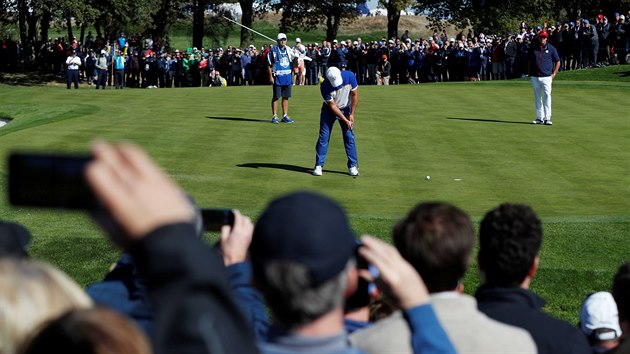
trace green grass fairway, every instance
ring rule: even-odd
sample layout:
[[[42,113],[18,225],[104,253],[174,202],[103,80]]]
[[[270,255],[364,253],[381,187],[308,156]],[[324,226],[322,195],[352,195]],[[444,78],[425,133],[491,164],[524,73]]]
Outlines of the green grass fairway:
[[[562,73],[553,86],[553,126],[534,126],[533,89],[528,81],[430,84],[381,87],[360,87],[356,131],[361,177],[348,177],[340,129],[334,129],[323,177],[311,177],[321,102],[318,86],[294,88],[289,111],[296,124],[270,125],[270,87],[256,87],[99,91],[92,89],[66,90],[65,86],[19,87],[0,85],[0,116],[14,119],[0,131],[0,193],[6,195],[6,154],[13,150],[85,152],[91,140],[98,137],[112,141],[131,140],[144,147],[170,175],[204,207],[232,207],[255,218],[273,197],[299,189],[315,190],[337,199],[349,213],[356,233],[370,233],[388,239],[392,224],[419,201],[444,200],[462,207],[478,222],[487,210],[505,201],[530,204],[544,220],[545,231],[540,272],[532,287],[549,301],[548,311],[575,323],[582,297],[590,291],[608,290],[616,268],[630,256],[627,240],[630,230],[630,131],[628,65],[608,74],[625,73],[619,81],[573,81],[571,75]],[[8,207],[4,196],[0,201],[0,218],[24,223],[35,236],[33,254],[57,264],[84,285],[101,278],[117,255],[84,214]],[[480,281],[474,264],[465,281],[468,293],[474,291]]]

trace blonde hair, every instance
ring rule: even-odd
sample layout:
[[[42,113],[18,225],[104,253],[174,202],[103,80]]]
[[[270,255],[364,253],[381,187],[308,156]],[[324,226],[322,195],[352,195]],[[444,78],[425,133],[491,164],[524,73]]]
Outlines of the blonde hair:
[[[28,260],[5,259],[0,261],[0,354],[15,354],[34,331],[42,324],[61,315],[74,308],[86,308],[92,306],[92,301],[80,287],[64,273],[51,265],[40,261]]]

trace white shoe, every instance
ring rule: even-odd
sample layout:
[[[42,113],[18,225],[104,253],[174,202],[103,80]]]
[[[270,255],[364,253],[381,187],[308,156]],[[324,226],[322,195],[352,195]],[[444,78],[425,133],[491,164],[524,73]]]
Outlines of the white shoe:
[[[312,174],[314,175],[312,176],[322,176],[322,166],[315,166],[315,167]]]
[[[350,166],[349,173],[352,176],[358,176],[359,174],[358,168],[355,166],[351,167]]]

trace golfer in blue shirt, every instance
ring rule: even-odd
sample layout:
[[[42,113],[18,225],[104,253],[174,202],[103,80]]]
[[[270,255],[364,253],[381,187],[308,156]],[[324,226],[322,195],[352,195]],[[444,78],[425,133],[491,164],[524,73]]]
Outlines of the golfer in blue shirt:
[[[528,73],[532,82],[534,91],[536,112],[536,119],[531,123],[538,124],[552,125],[551,116],[552,111],[551,106],[552,102],[551,97],[552,85],[552,81],[555,77],[560,67],[560,59],[557,51],[555,47],[548,43],[548,34],[545,30],[541,30],[538,35],[539,44],[533,44],[528,54]]]
[[[346,154],[348,159],[347,164],[351,176],[359,176],[355,139],[354,134],[355,112],[358,105],[358,85],[355,75],[349,71],[341,71],[336,67],[330,67],[326,72],[327,80],[324,80],[320,86],[321,93],[324,101],[321,111],[319,137],[316,146],[316,163],[313,172],[313,176],[321,176],[327,153],[331,131],[335,121],[339,120],[342,131]]]

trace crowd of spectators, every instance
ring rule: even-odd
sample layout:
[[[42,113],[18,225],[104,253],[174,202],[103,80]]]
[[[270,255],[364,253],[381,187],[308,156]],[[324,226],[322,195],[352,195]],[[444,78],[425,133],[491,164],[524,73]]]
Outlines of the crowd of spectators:
[[[465,295],[462,280],[469,268],[476,239],[470,216],[452,204],[436,202],[418,204],[392,228],[393,246],[365,234],[359,241],[349,225],[345,211],[333,200],[313,192],[294,192],[272,200],[255,223],[235,209],[232,225],[222,225],[218,246],[212,247],[203,242],[200,215],[193,201],[137,146],[129,144],[114,146],[99,141],[92,146],[93,158],[84,175],[103,209],[93,214],[111,240],[126,252],[103,280],[93,285],[86,292],[54,266],[29,258],[30,233],[19,224],[0,222],[0,352],[5,354],[62,352],[67,353],[378,353],[613,353],[630,353],[630,262],[619,267],[610,290],[586,296],[578,324],[571,324],[548,315],[542,309],[546,301],[529,289],[537,274],[543,237],[542,223],[530,206],[504,203],[487,212],[479,225],[478,268],[483,284],[471,295]]]
[[[549,43],[557,48],[562,62],[561,71],[625,63],[630,52],[630,14],[615,13],[610,20],[604,13],[591,18],[581,18],[537,26],[531,26],[523,22],[510,35],[491,34],[470,30],[450,36],[444,31],[437,31],[425,38],[412,39],[407,30],[401,37],[364,42],[362,38],[303,43],[298,38],[288,41],[299,59],[294,76],[294,85],[316,85],[329,66],[336,66],[354,72],[360,85],[391,84],[476,80],[503,80],[523,77],[526,73],[527,53],[538,32],[544,29],[549,33]],[[81,58],[80,80],[95,85],[101,75],[106,77],[107,86],[148,88],[230,86],[268,84],[265,58],[271,45],[256,48],[253,44],[243,48],[233,47],[171,49],[164,43],[149,38],[142,40],[135,33],[128,39],[122,32],[109,41],[89,33],[84,43],[60,38],[42,44],[37,59],[40,67],[65,78],[66,72],[65,60],[73,52]],[[0,71],[15,71],[21,58],[20,45],[9,39],[0,43]],[[107,70],[94,65],[101,55],[105,58]],[[118,86],[112,82],[117,71],[121,75]]]

